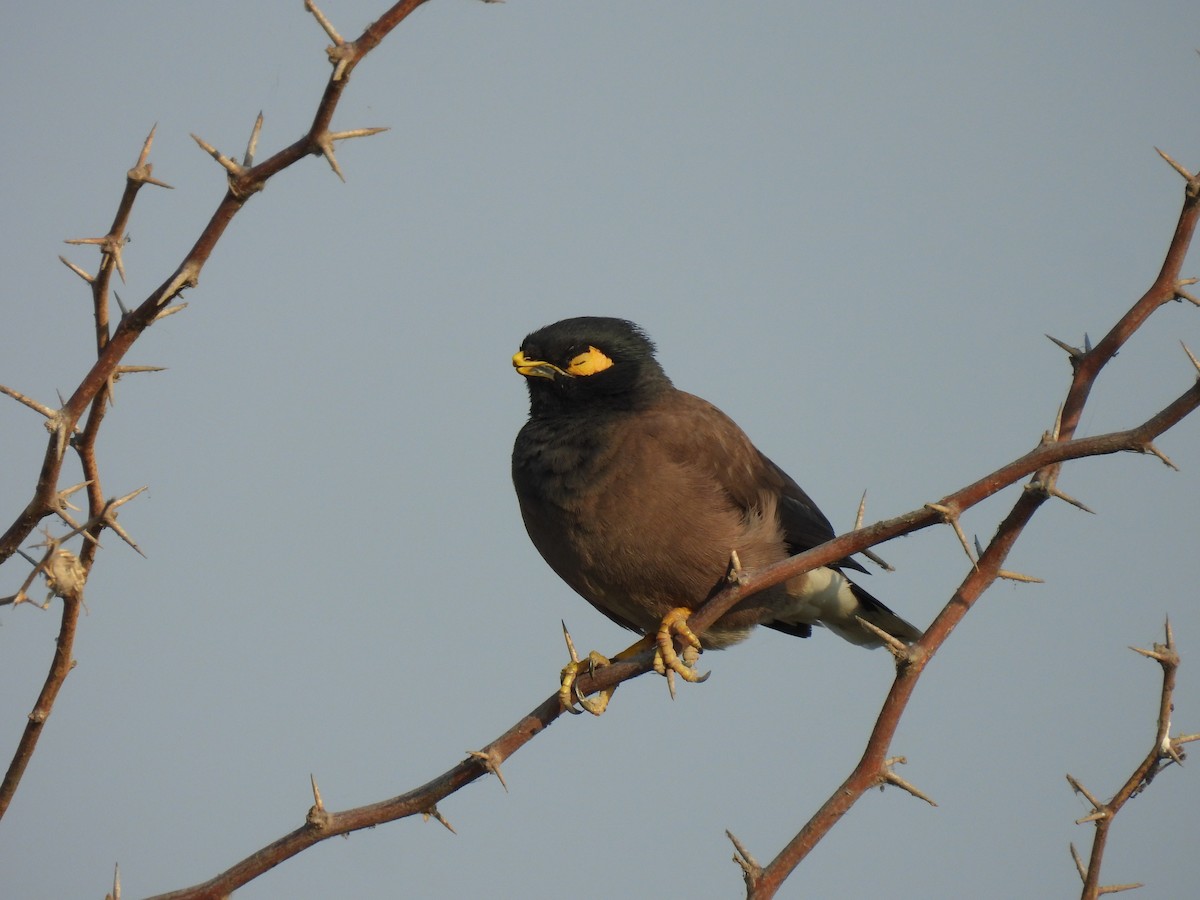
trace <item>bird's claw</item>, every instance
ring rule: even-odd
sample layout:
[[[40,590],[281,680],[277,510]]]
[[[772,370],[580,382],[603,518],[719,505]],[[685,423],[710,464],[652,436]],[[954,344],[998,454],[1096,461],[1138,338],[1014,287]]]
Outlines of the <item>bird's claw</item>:
[[[579,672],[583,671],[592,674],[599,667],[610,665],[610,660],[596,651],[591,651],[584,661],[572,660],[562,669],[559,696],[560,703],[565,711],[578,715],[584,710],[598,717],[604,712],[615,689],[611,688],[598,692],[595,699],[589,699],[581,692],[575,682]],[[575,709],[576,701],[582,709]]]
[[[669,691],[674,699],[674,674],[678,675],[689,683],[700,683],[706,680],[710,673],[699,674],[693,669],[702,649],[700,640],[686,623],[693,610],[681,607],[670,611],[664,617],[655,636],[654,670],[667,678]],[[684,643],[682,657],[675,651],[674,640],[677,635]]]
[[[595,699],[589,699],[579,691],[576,681],[580,670],[592,675],[596,669],[611,664],[610,660],[596,651],[591,651],[586,660],[580,661],[570,635],[564,623],[563,632],[570,656],[570,662],[562,669],[560,678],[559,701],[564,711],[577,715],[586,711],[597,717],[604,712],[615,688],[599,691]],[[582,709],[575,709],[576,701]]]
[[[618,660],[628,659],[649,648],[654,647],[654,670],[666,678],[671,696],[675,698],[675,674],[690,683],[700,683],[708,679],[710,673],[698,674],[694,667],[702,650],[701,641],[686,623],[693,610],[681,607],[667,612],[654,635],[645,637],[617,655]],[[580,659],[564,622],[563,633],[570,657],[568,664],[561,670],[559,700],[563,710],[578,715],[584,710],[598,717],[605,711],[616,687],[600,691],[591,699],[580,692],[576,683],[579,673],[593,674],[597,669],[611,664],[610,659],[595,651],[590,652],[585,660]],[[682,639],[683,647],[681,652],[675,651],[675,637]]]

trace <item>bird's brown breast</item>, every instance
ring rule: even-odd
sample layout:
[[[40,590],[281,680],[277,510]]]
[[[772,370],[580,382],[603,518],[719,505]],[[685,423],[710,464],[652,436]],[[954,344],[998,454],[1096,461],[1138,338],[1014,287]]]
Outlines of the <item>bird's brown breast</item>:
[[[667,610],[677,606],[697,608],[723,584],[733,549],[747,568],[765,565],[788,555],[777,517],[775,485],[762,481],[760,457],[738,427],[711,405],[688,394],[672,390],[659,404],[627,414],[578,420],[530,421],[521,432],[514,450],[513,475],[526,527],[535,546],[557,574],[582,596],[615,621],[640,632],[653,631]],[[770,593],[731,613],[719,625],[741,631],[754,624],[771,601]],[[730,641],[718,628],[706,642],[717,646]],[[731,481],[737,485],[738,498],[726,487]]]

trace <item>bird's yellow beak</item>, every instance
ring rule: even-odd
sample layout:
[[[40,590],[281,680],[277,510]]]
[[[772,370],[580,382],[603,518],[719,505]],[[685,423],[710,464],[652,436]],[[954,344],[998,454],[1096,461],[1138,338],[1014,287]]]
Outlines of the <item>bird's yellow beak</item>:
[[[589,346],[587,350],[575,356],[565,370],[549,362],[530,359],[520,350],[511,358],[518,373],[526,377],[541,377],[551,379],[560,376],[566,377],[587,376],[606,370],[614,364],[612,360],[595,346]]]
[[[538,377],[552,379],[559,375],[568,375],[563,370],[547,362],[529,359],[522,351],[518,351],[512,358],[513,366],[520,375],[527,377]]]

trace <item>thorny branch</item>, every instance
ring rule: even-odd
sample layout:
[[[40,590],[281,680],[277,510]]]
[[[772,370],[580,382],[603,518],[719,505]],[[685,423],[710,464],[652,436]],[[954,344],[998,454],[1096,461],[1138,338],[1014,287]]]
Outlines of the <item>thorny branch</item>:
[[[305,5],[336,42],[327,52],[334,67],[307,134],[258,165],[252,165],[263,117],[257,120],[243,166],[232,161],[197,139],[227,170],[228,189],[196,242],[172,274],[133,310],[124,309],[113,331],[109,302],[112,279],[113,271],[124,281],[123,247],[134,202],[143,184],[171,187],[153,176],[153,166],[148,160],[156,131],[152,128],[133,167],[126,174],[126,185],[110,228],[104,236],[67,240],[69,244],[98,246],[102,256],[96,275],[61,257],[64,264],[90,286],[93,302],[97,359],[67,400],[56,411],[37,403],[8,387],[2,391],[44,415],[50,436],[32,498],[0,538],[0,565],[9,560],[44,517],[63,513],[62,496],[58,488],[67,447],[73,447],[79,458],[87,489],[90,516],[85,527],[71,532],[85,537],[79,561],[82,572],[78,589],[63,594],[63,613],[53,660],[43,688],[0,787],[0,818],[7,810],[62,685],[73,665],[72,651],[84,585],[94,563],[99,533],[107,527],[140,551],[116,521],[115,510],[121,501],[105,501],[95,450],[97,438],[116,379],[126,372],[154,370],[150,367],[124,367],[121,361],[145,328],[182,307],[169,305],[184,289],[196,286],[202,269],[232,219],[272,176],[307,156],[322,154],[337,174],[343,177],[333,151],[335,141],[379,133],[377,127],[332,133],[328,128],[352,70],[383,38],[425,0],[400,0],[350,43],[332,32],[325,17],[310,0]],[[11,601],[23,600],[24,587]]]
[[[1093,384],[1103,368],[1157,308],[1180,297],[1182,267],[1200,215],[1200,178],[1163,156],[1186,180],[1182,209],[1160,272],[1149,289],[1094,347],[1069,353],[1074,375],[1055,425],[1036,450],[933,506],[950,524],[977,494],[992,494],[1007,473],[1015,479],[1029,473],[1017,471],[1030,465],[1034,475],[956,592],[918,642],[897,663],[897,674],[860,761],[848,777],[778,855],[752,879],[747,876],[747,895],[755,900],[772,897],[797,865],[864,793],[885,778],[885,760],[895,731],[922,672],[949,635],[986,589],[999,577],[1008,553],[1042,503],[1056,495],[1051,491],[1062,463],[1073,456],[1058,453],[1073,447],[1087,455],[1124,449],[1153,454],[1169,464],[1152,440],[1193,411],[1200,400],[1200,381],[1137,429],[1096,438],[1072,439]],[[799,562],[795,558],[775,567],[780,570]],[[890,523],[879,523],[883,531],[888,532]]]
[[[1100,801],[1071,775],[1066,776],[1073,789],[1084,796],[1092,806],[1092,812],[1078,820],[1076,824],[1096,823],[1089,861],[1085,865],[1072,844],[1070,848],[1083,884],[1081,897],[1085,900],[1094,900],[1100,895],[1140,887],[1140,883],[1100,886],[1100,871],[1109,832],[1115,817],[1129,800],[1145,789],[1163,769],[1173,764],[1182,764],[1184,756],[1181,746],[1200,739],[1200,734],[1182,735],[1172,738],[1170,734],[1176,675],[1180,661],[1169,620],[1165,623],[1165,644],[1155,644],[1150,651],[1131,646],[1134,651],[1160,663],[1163,674],[1156,731],[1152,748],[1109,802]]]
[[[978,553],[964,581],[920,642],[898,654],[897,676],[859,764],[836,792],[775,859],[763,867],[734,839],[752,898],[771,897],[805,855],[869,787],[890,783],[924,796],[893,773],[887,750],[921,672],[964,615],[996,578],[1012,576],[1000,567],[1028,521],[1048,498],[1071,500],[1053,487],[1063,461],[1126,450],[1163,456],[1152,441],[1200,405],[1200,385],[1194,386],[1137,428],[1090,438],[1073,437],[1097,374],[1158,307],[1175,298],[1195,302],[1179,272],[1196,226],[1200,180],[1163,154],[1187,182],[1183,210],[1159,275],[1148,291],[1096,346],[1080,350],[1055,341],[1069,353],[1074,375],[1055,427],[1035,449],[970,485],[907,514],[854,531],[782,563],[751,573],[718,595],[689,620],[700,632],[742,597],[898,536],[943,523],[956,528],[958,515],[1024,476],[1033,476],[988,545]],[[100,248],[101,266],[95,275],[64,259],[64,263],[92,288],[98,359],[59,410],[43,407],[7,388],[5,392],[43,414],[51,434],[33,497],[0,538],[0,564],[10,558],[46,515],[64,515],[65,493],[57,489],[67,445],[75,449],[81,460],[89,502],[89,519],[71,532],[86,537],[78,561],[82,574],[76,587],[58,581],[65,608],[54,663],[0,792],[0,816],[11,798],[56,695],[72,665],[71,652],[84,587],[102,529],[115,527],[115,501],[105,501],[95,457],[95,441],[115,379],[128,369],[120,363],[142,332],[157,320],[182,307],[169,304],[194,285],[230,221],[269,178],[307,156],[320,154],[340,178],[342,173],[333,151],[336,141],[378,133],[376,128],[330,132],[333,113],[356,65],[423,0],[397,2],[354,41],[346,41],[311,0],[305,4],[332,41],[327,53],[333,69],[307,134],[262,162],[253,164],[261,116],[241,164],[196,138],[226,171],[228,190],[199,237],[172,274],[134,309],[123,312],[113,332],[108,314],[112,272],[124,277],[122,250],[134,198],[142,184],[166,185],[154,179],[148,159],[153,130],[128,178],[114,222],[106,236],[74,240]],[[489,772],[500,777],[500,764],[563,713],[556,691],[495,740],[428,783],[388,800],[340,812],[328,811],[313,779],[313,804],[303,825],[208,881],[161,897],[222,897],[282,861],[327,838],[416,814],[446,822],[436,803]],[[652,666],[649,653],[579,676],[578,689],[588,694],[647,672]],[[1154,757],[1121,804],[1149,781],[1162,757]],[[39,567],[48,573],[53,556],[49,553]],[[1089,872],[1098,872],[1095,844]]]
[[[803,856],[867,789],[886,783],[896,784],[927,800],[921,792],[904,783],[891,770],[886,750],[920,672],[973,602],[999,574],[1002,561],[1037,506],[1028,499],[1038,494],[1026,490],[949,604],[902,664],[861,763],[783,854],[748,880],[753,897],[769,896],[778,887]],[[314,806],[303,825],[275,841],[203,884],[161,895],[152,900],[193,900],[221,897],[297,853],[330,837],[434,810],[438,802],[487,773],[500,774],[500,765],[564,713],[556,691],[492,742],[428,783],[390,799],[340,812]],[[1071,441],[1049,442],[940,501],[948,508],[965,510],[1025,476],[1072,459],[1127,450],[1144,452],[1151,441],[1200,405],[1200,382],[1135,429]],[[722,592],[688,620],[694,628],[703,629],[740,598],[815,567],[833,562],[877,543],[939,523],[942,515],[925,507],[846,535],[773,566],[747,573],[744,581]],[[584,695],[605,689],[653,670],[652,650],[639,656],[580,674],[576,684]]]
[[[328,128],[353,68],[396,26],[426,0],[400,0],[352,42],[342,41],[329,49],[330,59],[337,58],[337,67],[326,86],[308,133],[261,163],[247,168],[229,161],[228,190],[195,243],[173,273],[140,304],[121,317],[113,334],[108,334],[108,293],[112,270],[122,271],[121,250],[133,200],[143,183],[163,184],[151,178],[152,167],[145,162],[155,133],[149,136],[136,166],[128,173],[126,190],[110,232],[104,237],[78,240],[100,246],[103,257],[99,274],[90,282],[97,300],[98,359],[59,411],[55,429],[70,436],[79,419],[116,374],[122,358],[144,330],[150,326],[185,289],[197,286],[199,275],[230,222],[251,196],[261,190],[271,177],[309,155],[324,155],[337,170],[331,149],[334,141],[377,133],[379,128],[333,133]],[[9,558],[43,517],[53,513],[52,499],[62,461],[62,442],[50,442],[32,500],[0,538],[0,564]],[[72,265],[71,269],[84,277],[87,273]],[[315,11],[315,5],[309,0],[305,7]]]

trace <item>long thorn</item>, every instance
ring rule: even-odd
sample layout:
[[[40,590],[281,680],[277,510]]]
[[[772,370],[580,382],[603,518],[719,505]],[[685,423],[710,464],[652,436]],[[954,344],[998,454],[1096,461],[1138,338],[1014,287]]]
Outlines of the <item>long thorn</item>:
[[[1195,176],[1166,153],[1157,147],[1155,149],[1162,159],[1167,162],[1170,166],[1186,180],[1190,182]]]
[[[319,787],[314,774],[310,773],[310,779],[312,791],[314,799],[314,806],[317,810],[322,811],[325,809]]]
[[[63,256],[59,255],[60,261],[83,280],[89,284],[91,284],[95,281],[95,277]]]
[[[882,774],[882,779],[886,782],[894,785],[908,792],[915,797],[924,801],[934,807],[939,806],[931,797],[896,774],[892,767],[896,764],[904,764],[908,761],[902,756],[890,758],[884,761],[885,770]]]
[[[1071,853],[1077,869],[1077,871],[1082,881],[1086,882],[1086,870],[1083,862],[1072,841],[1069,845]]]
[[[1044,579],[1017,572],[1002,569],[997,571],[997,577],[1021,583],[1045,583]]]
[[[334,27],[330,21],[312,0],[305,0],[305,9],[312,14],[333,42],[340,46],[346,42],[344,40]]]
[[[897,638],[860,616],[855,616],[859,625],[879,638],[897,660],[907,660],[909,655],[909,647]]]
[[[260,111],[258,115],[244,156],[243,165],[249,167],[253,165],[258,143],[264,120],[263,113]]]
[[[1179,467],[1164,453],[1151,442],[1149,442],[1142,447],[1144,452],[1152,454],[1159,458],[1163,463],[1175,471],[1179,471]]]
[[[973,567],[978,568],[978,562],[971,551],[970,546],[958,520],[958,512],[943,504],[937,503],[926,503],[925,507],[939,513],[942,517],[944,523],[952,527]]]
[[[209,144],[197,135],[192,132],[191,136],[196,143],[215,160],[232,175],[239,175],[242,171],[242,167],[233,160],[220,153],[216,148]]]
[[[39,413],[48,419],[52,419],[57,416],[58,411],[43,405],[21,393],[3,385],[0,385],[0,393],[6,394],[14,399]]]
[[[1066,778],[1074,791],[1083,795],[1092,805],[1094,810],[1100,810],[1103,806],[1102,802],[1088,791],[1081,783],[1070,774],[1066,774]]]
[[[426,822],[430,818],[434,818],[448,830],[453,834],[457,835],[456,831],[448,821],[440,812],[435,804],[421,814]]]
[[[146,163],[155,137],[157,126],[156,122],[152,127],[147,137],[144,142],[135,167],[140,167]]]
[[[1076,361],[1081,358],[1084,354],[1079,348],[1075,347],[1048,334],[1044,335],[1068,354],[1072,361]]]
[[[1199,377],[1200,377],[1200,362],[1183,341],[1181,341],[1181,346],[1191,362],[1196,369]]]

